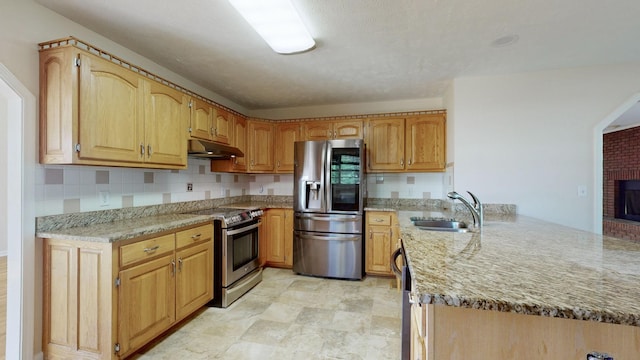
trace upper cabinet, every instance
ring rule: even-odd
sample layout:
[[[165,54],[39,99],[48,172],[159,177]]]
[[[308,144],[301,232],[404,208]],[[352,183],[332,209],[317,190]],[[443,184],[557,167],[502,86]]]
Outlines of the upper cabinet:
[[[363,120],[349,120],[347,121],[312,121],[304,123],[304,133],[305,135],[304,140],[319,140],[342,139],[363,139]]]
[[[187,166],[187,131],[190,119],[187,95],[171,87],[150,79],[115,62],[70,45],[41,49],[40,57],[40,163],[59,164],[77,164],[180,169]]]
[[[232,128],[233,114],[223,109],[217,109],[217,115],[214,115],[213,132],[212,130],[213,137],[213,141],[225,144],[230,144],[230,139],[232,132]]]
[[[245,160],[248,161],[248,168],[249,172],[274,172],[275,168],[274,163],[274,124],[270,122],[250,120],[247,123],[247,138],[248,158]]]
[[[201,139],[210,141],[213,140],[213,120],[216,115],[216,109],[210,104],[205,101],[198,98],[192,98],[190,103],[191,107],[191,111],[189,132],[191,138]]]
[[[294,142],[302,140],[302,124],[295,122],[289,122],[287,123],[279,123],[275,125],[276,130],[275,135],[276,140],[275,145],[275,171],[278,173],[293,173],[294,167]]]
[[[428,171],[444,171],[446,166],[445,145],[445,128],[446,114],[441,113],[403,117],[376,118],[367,120],[367,172],[396,172],[409,171],[413,172]]]

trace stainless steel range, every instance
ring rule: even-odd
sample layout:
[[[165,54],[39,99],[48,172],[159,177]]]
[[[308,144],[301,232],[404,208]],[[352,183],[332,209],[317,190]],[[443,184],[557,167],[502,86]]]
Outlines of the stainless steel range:
[[[204,215],[211,215],[214,219],[214,299],[207,305],[225,308],[239,298],[262,280],[262,269],[259,263],[259,227],[261,223],[262,210],[256,209],[214,208],[195,212],[191,214]]]

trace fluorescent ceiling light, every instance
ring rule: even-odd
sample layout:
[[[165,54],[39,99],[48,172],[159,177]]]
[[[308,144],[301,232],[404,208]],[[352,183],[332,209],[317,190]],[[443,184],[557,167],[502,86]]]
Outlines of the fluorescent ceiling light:
[[[276,52],[282,54],[289,54],[302,52],[311,49],[315,47],[315,42],[307,30],[299,15],[290,0],[228,0],[234,7],[256,31],[269,45]]]

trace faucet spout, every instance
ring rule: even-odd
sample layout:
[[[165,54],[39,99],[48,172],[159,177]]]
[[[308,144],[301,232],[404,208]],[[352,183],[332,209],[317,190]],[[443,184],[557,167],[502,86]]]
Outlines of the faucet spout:
[[[462,202],[469,210],[472,214],[474,222],[474,226],[479,229],[482,229],[483,221],[483,212],[482,205],[479,199],[472,193],[467,191],[473,200],[473,204],[463,196],[453,190],[446,195],[453,200],[458,200]]]

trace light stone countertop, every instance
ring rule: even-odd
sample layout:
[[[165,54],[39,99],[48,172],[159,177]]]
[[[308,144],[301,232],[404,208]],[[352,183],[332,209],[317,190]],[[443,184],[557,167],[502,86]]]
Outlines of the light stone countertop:
[[[85,226],[38,232],[36,236],[40,238],[53,238],[67,240],[112,243],[118,241],[129,239],[145,235],[158,233],[198,224],[202,224],[213,221],[213,217],[206,215],[174,214],[149,216]]]
[[[272,208],[277,208],[292,209],[294,205],[290,202],[273,201],[250,201],[244,202],[233,203],[225,205],[225,207],[243,209],[259,208],[263,209]]]
[[[519,215],[486,217],[482,232],[455,233],[419,230],[410,223],[410,216],[432,217],[435,213],[416,211],[398,211],[403,244],[412,278],[414,293],[422,303],[435,304],[573,319],[579,319],[629,325],[640,326],[640,244],[629,241],[599,235]]]

